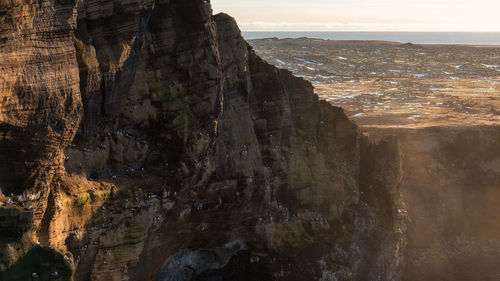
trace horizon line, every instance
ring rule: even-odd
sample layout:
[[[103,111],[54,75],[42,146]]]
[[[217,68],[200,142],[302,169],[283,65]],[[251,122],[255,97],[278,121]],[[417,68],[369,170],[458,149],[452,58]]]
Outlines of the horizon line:
[[[281,32],[285,33],[300,32],[312,32],[319,33],[336,32],[340,33],[345,32],[345,33],[364,32],[374,33],[378,32],[391,33],[397,33],[401,32],[410,33],[419,33],[423,32],[428,33],[500,33],[500,31],[487,31],[481,30],[475,31],[463,30],[465,31],[445,30],[423,30],[419,31],[411,30],[338,30],[323,30],[319,31],[311,30],[287,30],[283,31],[279,30],[241,30],[241,32]]]

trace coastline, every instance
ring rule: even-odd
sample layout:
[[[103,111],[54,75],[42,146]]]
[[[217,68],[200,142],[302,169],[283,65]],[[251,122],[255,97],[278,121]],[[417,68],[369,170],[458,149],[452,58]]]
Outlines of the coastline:
[[[344,31],[307,32],[309,31],[299,32],[291,31],[285,32],[263,31],[244,31],[242,34],[246,40],[267,39],[273,38],[286,39],[293,39],[304,38],[335,41],[370,41],[393,43],[409,43],[421,45],[463,45],[486,46],[500,46],[500,32],[412,32],[384,32],[380,31],[372,32],[366,32],[358,31],[354,32]]]

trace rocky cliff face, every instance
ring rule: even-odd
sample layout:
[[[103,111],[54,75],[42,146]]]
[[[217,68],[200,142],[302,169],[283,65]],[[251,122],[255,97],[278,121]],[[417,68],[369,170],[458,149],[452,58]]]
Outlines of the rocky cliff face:
[[[401,187],[402,194],[408,206],[408,213],[411,221],[408,225],[407,240],[408,240],[406,268],[403,280],[413,281],[420,280],[497,280],[499,272],[497,265],[500,255],[500,225],[495,215],[500,210],[496,201],[499,195],[500,169],[500,150],[497,145],[500,140],[500,130],[498,126],[477,125],[460,127],[433,127],[417,129],[370,129],[371,136],[398,135],[404,157],[403,164],[404,175]]]
[[[49,220],[50,212],[46,211],[55,191],[53,186],[60,174],[64,173],[63,165],[64,157],[63,148],[71,142],[77,130],[82,112],[82,108],[79,85],[79,74],[75,50],[71,36],[76,27],[76,16],[73,4],[68,1],[2,1],[0,5],[0,91],[1,98],[0,109],[0,182],[2,194],[0,198],[0,257],[2,270],[24,256],[26,262],[32,264],[38,255],[45,255],[47,263],[54,259],[53,250],[33,248],[38,240],[46,237],[46,224]],[[4,281],[10,279],[2,276]]]
[[[401,278],[405,225],[405,211],[399,195],[401,161],[397,140],[389,139],[373,145],[344,114],[342,110],[317,99],[310,83],[268,64],[257,56],[242,38],[234,20],[225,14],[211,16],[210,2],[199,0],[171,1],[135,0],[27,1],[2,2],[0,18],[2,97],[0,121],[2,133],[0,180],[2,191],[0,211],[0,262],[2,279],[81,280],[397,280]]]

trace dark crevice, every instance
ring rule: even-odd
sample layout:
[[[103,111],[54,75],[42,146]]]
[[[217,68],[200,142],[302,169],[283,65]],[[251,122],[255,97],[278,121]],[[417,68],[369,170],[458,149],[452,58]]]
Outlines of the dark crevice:
[[[48,197],[47,205],[41,224],[38,234],[40,245],[45,246],[49,246],[50,242],[50,232],[49,234],[50,229],[50,225],[55,213],[55,209],[54,198],[52,191],[51,191]]]

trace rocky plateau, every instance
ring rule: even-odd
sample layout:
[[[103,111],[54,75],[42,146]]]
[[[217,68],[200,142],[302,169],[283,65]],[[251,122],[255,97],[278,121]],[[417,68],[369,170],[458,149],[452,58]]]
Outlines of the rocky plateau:
[[[405,254],[405,268],[402,280],[412,281],[443,280],[457,281],[486,280],[500,280],[500,270],[497,266],[500,261],[500,230],[498,216],[500,210],[497,203],[500,195],[500,151],[498,145],[500,141],[500,95],[499,82],[500,48],[495,46],[449,45],[425,45],[403,44],[391,42],[318,40],[305,38],[287,39],[270,38],[250,41],[259,54],[277,66],[288,69],[312,82],[319,97],[335,106],[342,106],[350,118],[354,119],[364,132],[375,140],[394,135],[398,137],[401,147],[403,176],[400,190],[408,212],[407,248]]]

